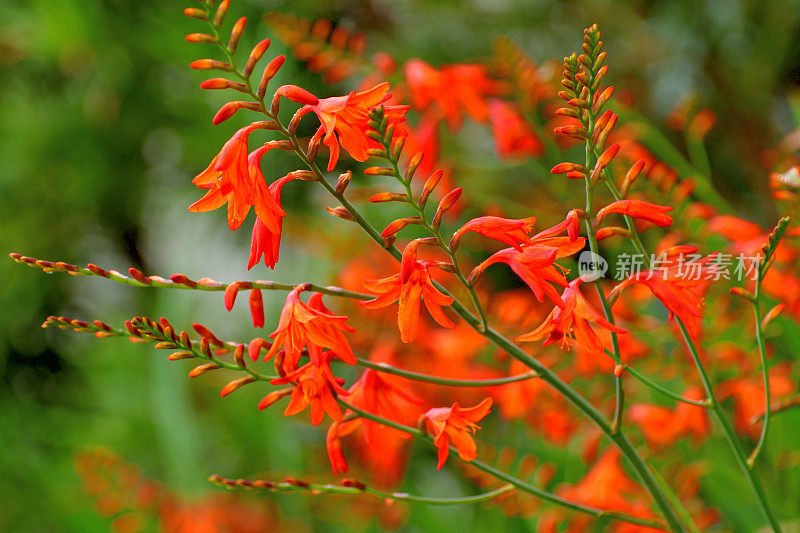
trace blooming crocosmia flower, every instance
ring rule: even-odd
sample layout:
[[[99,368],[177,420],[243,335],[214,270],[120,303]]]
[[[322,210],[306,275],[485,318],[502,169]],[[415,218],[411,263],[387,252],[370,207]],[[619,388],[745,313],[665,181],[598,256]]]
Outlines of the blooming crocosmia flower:
[[[195,212],[203,212],[215,209],[228,202],[228,222],[230,229],[234,230],[241,226],[251,206],[255,204],[255,196],[257,192],[257,185],[251,172],[248,151],[248,137],[255,129],[264,128],[264,123],[252,123],[236,132],[230,140],[226,142],[218,155],[214,157],[208,167],[191,181],[200,188],[208,190],[205,196],[191,205],[188,210]]]
[[[486,216],[473,219],[469,221],[456,232],[450,242],[450,247],[454,249],[457,247],[463,235],[468,232],[473,231],[487,237],[497,240],[513,247],[521,252],[522,250],[521,244],[530,244],[530,237],[528,236],[536,220],[536,216],[523,219],[508,219],[492,216]]]
[[[665,213],[673,208],[669,206],[662,206],[639,200],[620,200],[610,204],[599,211],[593,223],[596,227],[608,214],[615,213],[626,215],[648,221],[660,227],[669,227],[672,223],[672,218]]]
[[[555,283],[563,287],[567,287],[568,283],[565,277],[566,269],[553,262],[558,258],[572,255],[583,249],[585,238],[575,236],[575,240],[568,237],[550,237],[561,232],[570,227],[571,222],[569,217],[565,222],[543,231],[531,238],[530,243],[522,246],[522,251],[514,248],[509,248],[498,251],[475,268],[470,274],[469,279],[474,280],[489,266],[496,263],[505,263],[526,283],[540,302],[547,296],[559,307],[565,306],[560,296],[550,283]]]
[[[561,295],[564,307],[555,307],[543,323],[536,329],[524,335],[517,337],[517,341],[535,341],[545,337],[544,346],[557,342],[561,345],[562,349],[567,349],[575,342],[599,357],[603,352],[603,344],[591,327],[590,322],[611,332],[625,334],[625,330],[609,322],[587,301],[580,291],[581,279],[577,278],[571,282]]]
[[[489,99],[489,118],[497,152],[503,158],[523,158],[527,156],[537,156],[542,154],[543,145],[529,124],[521,114],[512,104],[500,99]]]
[[[477,447],[471,435],[480,427],[476,423],[489,414],[492,402],[492,398],[486,398],[476,406],[462,410],[458,403],[454,403],[451,408],[435,408],[430,410],[423,415],[426,431],[434,437],[434,444],[438,449],[438,460],[437,469],[441,469],[448,458],[451,444],[455,447],[460,458],[465,461],[473,461],[477,456]]]
[[[330,361],[334,355],[331,351],[322,352],[318,349],[312,351],[310,362],[283,377],[271,380],[271,384],[280,385],[294,382],[289,403],[284,413],[285,416],[291,416],[300,412],[310,405],[311,409],[311,424],[316,425],[322,422],[325,412],[335,421],[342,420],[342,412],[334,394],[347,395],[348,391],[342,388],[343,380],[334,376],[330,367]]]
[[[672,445],[681,437],[691,436],[697,443],[709,433],[710,425],[706,408],[683,402],[679,402],[675,409],[649,404],[633,404],[627,412],[630,417],[641,430],[650,446],[657,448]],[[692,400],[699,400],[703,397],[700,389],[692,388],[684,393],[685,397]]]
[[[456,131],[462,124],[462,111],[478,122],[486,122],[489,116],[489,109],[485,97],[500,93],[500,84],[489,78],[485,66],[474,64],[457,64],[444,66],[437,70],[422,60],[412,59],[405,63],[405,75],[409,90],[410,101],[416,110],[425,111],[435,102],[444,116],[450,129]]]
[[[716,258],[716,252],[702,259],[691,261],[677,261],[668,266],[636,272],[618,285],[609,294],[609,298],[613,300],[627,287],[635,283],[645,284],[670,312],[669,318],[676,316],[685,324],[691,336],[696,337],[699,332],[703,303],[702,296],[712,280],[716,269],[715,265],[709,264]]]
[[[364,286],[377,297],[361,304],[368,309],[379,309],[399,301],[398,324],[402,342],[409,343],[416,338],[419,322],[420,300],[424,300],[427,310],[437,323],[446,328],[455,328],[455,324],[447,317],[441,307],[453,304],[453,298],[442,293],[434,286],[428,270],[435,264],[429,261],[420,261],[415,258],[415,246],[413,242],[407,246],[403,253],[400,273],[378,280],[364,280]]]
[[[298,117],[313,111],[320,120],[321,125],[316,135],[323,135],[323,142],[330,150],[327,171],[332,171],[338,161],[340,144],[353,159],[364,162],[368,157],[368,149],[378,147],[377,143],[365,135],[371,129],[368,125],[370,111],[390,99],[389,83],[385,82],[363,92],[351,92],[346,96],[326,98],[305,106],[298,111]],[[384,106],[384,113],[390,125],[403,123],[409,106],[405,105]],[[406,130],[396,127],[394,135],[404,135]]]
[[[282,219],[285,214],[281,207],[281,194],[283,186],[297,177],[291,173],[273,182],[269,187],[267,195],[272,199],[277,207],[283,215],[276,215],[276,224],[271,229],[260,216],[257,217],[252,231],[250,253],[248,261],[248,270],[255,266],[263,256],[265,265],[273,270],[278,260],[282,227]]]
[[[344,323],[348,317],[332,315],[322,304],[320,296],[313,295],[307,304],[300,300],[300,293],[306,288],[302,284],[289,293],[280,317],[278,327],[269,337],[275,341],[264,357],[265,361],[273,357],[281,347],[286,351],[282,367],[287,373],[295,370],[304,348],[321,347],[328,348],[345,363],[356,364],[356,359],[343,333],[353,330]]]

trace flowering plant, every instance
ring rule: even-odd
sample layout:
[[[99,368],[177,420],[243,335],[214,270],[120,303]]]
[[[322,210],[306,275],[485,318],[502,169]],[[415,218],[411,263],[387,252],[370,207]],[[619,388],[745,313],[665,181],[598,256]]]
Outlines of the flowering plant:
[[[43,325],[89,332],[99,338],[122,337],[172,352],[167,358],[197,362],[188,377],[226,373],[221,397],[243,388],[265,387],[260,411],[285,401],[284,416],[293,418],[308,410],[311,425],[327,425],[325,445],[333,476],[348,474],[355,456],[363,475],[320,484],[293,476],[282,481],[209,478],[228,489],[374,495],[384,500],[439,505],[491,502],[535,516],[540,531],[579,530],[608,523],[614,531],[709,529],[728,520],[722,507],[704,497],[701,480],[714,464],[687,463],[669,451],[691,437],[691,446],[719,447],[715,434],[727,441],[725,452],[741,469],[736,480],[760,511],[761,521],[777,532],[791,510],[773,508],[776,487],[764,486],[760,469],[772,417],[797,405],[791,359],[771,365],[766,336],[773,321],[795,334],[800,311],[800,284],[796,275],[798,229],[784,216],[771,231],[731,215],[702,172],[690,179],[657,159],[620,120],[621,108],[613,103],[603,42],[597,25],[586,28],[580,52],[564,58],[560,77],[550,79],[519,50],[505,40],[494,65],[458,64],[436,68],[419,59],[408,59],[400,69],[387,53],[365,60],[362,39],[324,21],[313,23],[275,14],[270,22],[297,57],[332,83],[362,78],[347,94],[321,98],[293,83],[276,86],[287,57],[269,57],[270,40],[255,44],[243,64],[239,44],[247,22],[241,17],[223,34],[230,2],[204,0],[184,13],[207,24],[206,32],[187,35],[187,41],[215,46],[218,58],[192,61],[191,68],[220,74],[201,83],[202,89],[239,93],[213,116],[215,126],[247,112],[255,120],[237,130],[192,182],[202,195],[187,208],[197,214],[225,207],[228,229],[237,232],[254,212],[247,269],[273,268],[279,263],[284,226],[294,222],[281,197],[285,187],[320,187],[336,205],[324,207],[344,227],[352,227],[367,236],[342,270],[338,287],[301,280],[224,282],[175,274],[165,278],[130,268],[126,274],[89,264],[85,267],[11,254],[13,260],[48,271],[98,277],[132,286],[223,292],[222,305],[232,311],[239,293],[246,290],[253,327],[266,328],[264,292],[282,294],[285,302],[272,332],[241,342],[220,339],[209,326],[195,322],[192,334],[165,318],[135,317],[118,326],[51,315]],[[489,202],[487,195],[461,188],[442,153],[442,139],[461,130],[467,120],[490,128],[498,157],[511,160],[544,159],[562,149],[583,151],[581,160],[554,163],[551,179],[566,181],[565,195],[551,194],[558,208],[538,213],[520,198],[517,218]],[[413,439],[436,453],[435,469],[456,467],[477,486],[475,495],[452,497],[397,492]],[[516,421],[556,448],[569,445],[589,466],[576,481],[546,465],[493,452]],[[775,197],[793,213],[800,190],[791,170],[772,176]],[[266,176],[262,159],[288,153],[299,167],[283,176]],[[705,233],[722,235],[726,248],[703,250],[687,242]],[[610,260],[637,257],[639,269],[616,268],[617,280],[602,276]],[[735,254],[743,268],[736,276],[722,274]],[[753,319],[744,324],[741,306],[752,308]],[[713,320],[704,301],[713,294]],[[344,165],[352,168],[333,178],[329,174]],[[722,400],[732,399],[733,417]]]

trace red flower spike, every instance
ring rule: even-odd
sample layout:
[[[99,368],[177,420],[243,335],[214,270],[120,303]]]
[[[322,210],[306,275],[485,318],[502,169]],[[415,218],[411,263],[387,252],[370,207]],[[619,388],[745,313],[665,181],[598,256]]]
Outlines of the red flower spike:
[[[603,344],[597,335],[592,329],[590,324],[594,324],[611,332],[624,335],[627,331],[607,321],[585,298],[580,291],[581,279],[576,277],[563,292],[561,298],[564,303],[564,307],[555,307],[541,325],[529,333],[520,336],[515,340],[524,342],[539,340],[546,337],[545,346],[558,342],[563,350],[570,348],[575,341],[590,354],[597,357],[603,357]]]
[[[379,144],[366,136],[366,132],[372,130],[368,125],[369,111],[381,105],[391,98],[388,81],[361,92],[351,92],[345,96],[328,98],[313,102],[305,102],[306,106],[300,110],[301,116],[311,111],[316,114],[321,124],[315,136],[322,136],[322,142],[331,150],[327,170],[331,171],[335,168],[339,155],[339,146],[345,149],[352,158],[361,162],[366,161],[369,156],[368,149],[379,148]],[[384,115],[388,120],[389,127],[404,122],[409,106],[384,106]],[[407,134],[404,128],[398,128],[393,135],[402,136]]]
[[[593,223],[596,228],[608,214],[614,213],[626,215],[648,221],[660,227],[667,227],[671,225],[673,220],[666,212],[671,211],[672,206],[662,206],[639,200],[620,200],[610,204],[599,211]]]
[[[314,300],[309,300],[308,304],[302,302],[299,296],[306,288],[301,284],[288,294],[276,330],[269,336],[275,341],[264,357],[265,361],[270,360],[282,347],[285,352],[283,367],[286,372],[292,372],[296,369],[304,348],[313,349],[328,348],[346,364],[356,364],[356,359],[343,333],[352,330],[344,323],[348,317],[332,315],[321,303],[321,296]]]
[[[492,403],[492,398],[486,398],[476,406],[462,410],[458,403],[454,403],[451,408],[433,408],[423,415],[426,431],[434,437],[433,443],[438,449],[438,458],[437,469],[441,469],[448,458],[451,444],[455,447],[460,458],[465,461],[473,461],[477,456],[477,447],[471,435],[481,428],[476,423],[489,414]]]
[[[489,238],[497,240],[513,247],[521,252],[522,250],[521,244],[530,244],[530,239],[528,235],[536,221],[536,216],[523,219],[508,219],[491,216],[486,216],[470,220],[454,234],[450,242],[450,248],[454,250],[458,247],[461,239],[465,233],[472,231]]]
[[[415,339],[418,331],[420,301],[422,298],[428,311],[437,323],[446,328],[455,328],[455,324],[443,312],[442,307],[452,305],[453,298],[442,293],[434,286],[428,270],[433,266],[433,262],[416,260],[417,241],[413,241],[404,249],[400,273],[380,280],[365,280],[364,285],[368,290],[378,296],[374,299],[360,304],[368,309],[379,309],[399,301],[398,324],[402,342],[409,343]]]
[[[254,328],[263,328],[265,323],[265,318],[262,294],[260,289],[251,289],[249,297],[249,305]]]

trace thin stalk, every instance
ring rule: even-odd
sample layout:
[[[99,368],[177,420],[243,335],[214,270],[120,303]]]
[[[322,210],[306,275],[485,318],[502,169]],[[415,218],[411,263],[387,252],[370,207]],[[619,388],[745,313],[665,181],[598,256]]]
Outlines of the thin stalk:
[[[361,358],[357,358],[357,364],[361,366],[381,372],[398,376],[413,380],[437,384],[446,386],[465,387],[482,387],[495,386],[522,381],[538,377],[537,373],[533,371],[527,372],[523,374],[501,378],[491,379],[457,379],[447,378],[429,375],[406,370],[383,363],[376,363]]]
[[[765,409],[761,431],[757,444],[748,458],[747,463],[748,467],[752,469],[758,456],[762,449],[766,440],[771,416],[771,393],[765,342],[762,324],[762,317],[760,301],[761,291],[761,285],[764,271],[759,267],[755,288],[753,304],[755,320],[756,336],[762,368],[764,385],[765,399]]]
[[[712,382],[701,360],[697,349],[685,325],[678,316],[674,316],[686,345],[690,352],[699,373],[708,398],[711,404],[710,408],[723,432],[734,454],[737,463],[744,474],[755,496],[762,513],[773,531],[781,533],[781,527],[768,502],[764,490],[758,477],[748,464],[744,449],[727,416],[724,412],[714,393]]]
[[[662,524],[650,520],[642,519],[621,513],[607,511],[578,503],[558,496],[538,488],[522,480],[476,459],[465,462],[506,482],[521,490],[546,501],[572,510],[589,514],[597,518],[609,518],[652,527],[664,528]],[[426,433],[417,428],[407,426],[357,408],[340,399],[339,403],[345,408],[366,419],[410,434],[432,444],[433,439]],[[451,445],[451,451],[457,456],[457,449]]]

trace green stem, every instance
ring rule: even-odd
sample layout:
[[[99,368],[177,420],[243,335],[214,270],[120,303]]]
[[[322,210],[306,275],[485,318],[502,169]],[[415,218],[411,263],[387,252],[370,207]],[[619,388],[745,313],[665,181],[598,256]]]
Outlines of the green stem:
[[[756,336],[762,368],[764,385],[765,399],[765,409],[761,431],[757,444],[748,458],[747,463],[748,467],[752,469],[758,456],[762,449],[766,440],[771,416],[771,398],[770,383],[764,335],[762,324],[762,316],[760,302],[762,277],[762,268],[758,268],[758,278],[756,281],[753,304],[755,320]]]
[[[491,379],[457,379],[447,378],[429,375],[406,370],[383,363],[376,363],[361,358],[357,358],[357,364],[377,371],[394,375],[417,381],[427,382],[446,386],[465,387],[482,387],[495,386],[522,381],[538,377],[537,373],[533,371],[518,375],[501,378]]]
[[[551,503],[573,510],[589,514],[597,518],[605,518],[619,520],[651,527],[663,528],[662,524],[650,520],[642,519],[621,513],[607,511],[578,503],[558,496],[554,494],[540,489],[522,480],[475,459],[475,460],[465,462],[508,483],[521,490]],[[339,403],[345,408],[366,419],[408,433],[428,442],[432,443],[433,439],[419,429],[404,425],[357,408],[340,399]],[[451,451],[458,456],[456,448],[451,446]]]
[[[737,463],[743,472],[763,514],[773,531],[780,532],[781,527],[768,502],[763,488],[759,479],[753,470],[749,467],[743,447],[730,422],[723,410],[714,393],[712,382],[701,360],[697,349],[684,323],[675,315],[676,320],[686,345],[690,352],[699,373],[708,398],[710,402],[710,407],[734,454]]]

